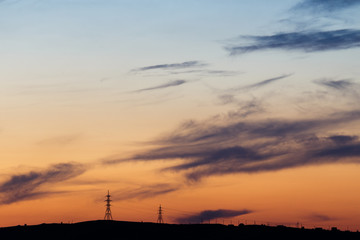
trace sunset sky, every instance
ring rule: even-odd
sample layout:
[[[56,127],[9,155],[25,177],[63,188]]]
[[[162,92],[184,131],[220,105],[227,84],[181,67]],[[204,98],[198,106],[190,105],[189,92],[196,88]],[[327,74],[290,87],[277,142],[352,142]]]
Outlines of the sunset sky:
[[[1,0],[0,8],[0,227],[22,224],[37,224],[45,222],[76,222],[104,218],[106,192],[111,190],[113,219],[124,221],[156,221],[158,204],[163,206],[165,223],[208,222],[274,224],[294,226],[298,223],[310,228],[336,226],[342,229],[360,230],[360,14],[360,0],[255,0]]]

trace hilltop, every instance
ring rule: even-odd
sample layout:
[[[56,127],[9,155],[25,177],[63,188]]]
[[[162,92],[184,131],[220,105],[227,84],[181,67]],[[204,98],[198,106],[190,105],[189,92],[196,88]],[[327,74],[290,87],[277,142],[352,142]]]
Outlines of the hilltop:
[[[224,239],[321,239],[360,239],[360,232],[354,232],[334,230],[294,228],[282,226],[273,227],[261,225],[239,225],[239,226],[215,224],[163,224],[135,222],[109,221],[98,220],[96,221],[90,221],[71,224],[44,224],[28,226],[19,226],[0,228],[0,235],[2,239],[84,239],[120,239],[124,240],[129,239],[199,239],[215,240]]]

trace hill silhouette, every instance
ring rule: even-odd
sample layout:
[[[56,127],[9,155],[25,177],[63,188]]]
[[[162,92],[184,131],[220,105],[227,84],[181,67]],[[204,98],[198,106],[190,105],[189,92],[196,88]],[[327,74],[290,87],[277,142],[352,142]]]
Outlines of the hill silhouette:
[[[240,224],[239,226],[215,224],[163,224],[135,222],[111,221],[98,220],[96,221],[90,221],[71,224],[44,224],[28,226],[19,226],[0,228],[0,233],[1,239],[92,239],[120,239],[124,240],[131,239],[198,239],[214,240],[225,239],[321,239],[360,239],[360,232],[355,232],[334,230],[296,228],[281,226],[274,227],[262,225],[244,225]]]

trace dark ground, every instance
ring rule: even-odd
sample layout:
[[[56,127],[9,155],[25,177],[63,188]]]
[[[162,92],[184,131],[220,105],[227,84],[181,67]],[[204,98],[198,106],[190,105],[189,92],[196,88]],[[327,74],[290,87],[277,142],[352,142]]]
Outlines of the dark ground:
[[[0,228],[0,239],[67,239],[103,239],[108,240],[117,239],[121,240],[134,239],[153,239],[157,240],[168,239],[172,240],[183,239],[185,240],[192,239],[218,240],[223,239],[304,239],[360,239],[360,232],[353,232],[333,230],[313,229],[303,229],[280,226],[274,227],[259,225],[250,225],[228,226],[217,224],[163,224],[115,221],[100,221],[92,221],[69,224],[45,224],[29,226],[20,226]]]

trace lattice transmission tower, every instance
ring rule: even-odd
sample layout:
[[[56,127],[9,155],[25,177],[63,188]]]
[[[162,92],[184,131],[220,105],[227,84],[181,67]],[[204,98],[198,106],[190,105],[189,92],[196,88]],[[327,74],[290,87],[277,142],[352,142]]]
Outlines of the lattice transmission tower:
[[[161,223],[160,224],[164,223],[162,214],[163,212],[161,205],[161,203],[158,210],[158,216],[157,223]]]
[[[104,215],[104,220],[113,220],[110,207],[111,206],[110,202],[113,200],[110,199],[111,195],[109,194],[109,190],[108,193],[106,196],[106,201],[105,199],[106,204],[105,207],[106,205],[105,217]]]

